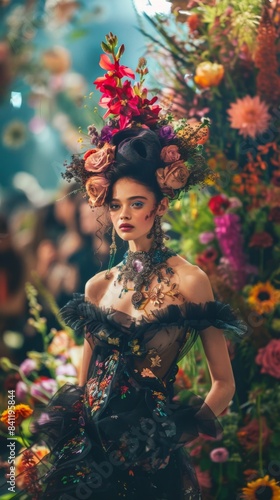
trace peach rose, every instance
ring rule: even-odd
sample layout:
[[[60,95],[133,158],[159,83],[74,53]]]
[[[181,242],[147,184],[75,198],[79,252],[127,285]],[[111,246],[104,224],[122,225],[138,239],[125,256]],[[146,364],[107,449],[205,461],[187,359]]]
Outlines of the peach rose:
[[[162,191],[168,193],[168,190],[178,189],[182,188],[186,185],[188,178],[190,174],[189,170],[187,169],[183,161],[179,160],[164,168],[160,168],[156,170],[157,181]]]
[[[161,160],[163,160],[164,163],[170,163],[175,162],[180,159],[180,155],[181,156],[179,152],[178,146],[174,145],[170,145],[162,148],[160,156]]]
[[[89,197],[89,204],[93,207],[99,207],[103,205],[107,194],[107,190],[109,185],[109,181],[105,177],[101,175],[93,175],[87,180],[85,185],[87,193]]]
[[[89,150],[92,152],[87,156],[86,154],[84,155],[85,159],[85,170],[96,173],[101,173],[107,170],[110,165],[115,157],[115,146],[112,146],[105,142],[105,145],[100,149]]]

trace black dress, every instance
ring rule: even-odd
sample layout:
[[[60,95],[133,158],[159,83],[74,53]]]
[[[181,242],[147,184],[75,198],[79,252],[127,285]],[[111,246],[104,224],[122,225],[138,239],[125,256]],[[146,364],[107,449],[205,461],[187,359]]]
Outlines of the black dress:
[[[202,433],[214,437],[219,435],[222,429],[217,419],[201,398],[190,392],[184,403],[171,400],[174,395],[173,386],[178,368],[177,364],[193,345],[200,331],[210,326],[230,331],[241,337],[246,333],[247,327],[236,315],[229,305],[218,301],[209,301],[203,305],[185,301],[182,305],[171,305],[153,312],[152,318],[137,320],[120,311],[98,307],[86,300],[82,294],[75,294],[73,299],[62,308],[61,314],[66,323],[74,329],[77,335],[85,335],[89,343],[94,347],[88,373],[88,380],[84,387],[67,384],[60,389],[44,411],[48,413],[47,422],[35,425],[40,437],[52,451],[36,468],[39,488],[38,498],[46,499],[147,500],[193,500],[201,497],[194,469],[184,446]]]

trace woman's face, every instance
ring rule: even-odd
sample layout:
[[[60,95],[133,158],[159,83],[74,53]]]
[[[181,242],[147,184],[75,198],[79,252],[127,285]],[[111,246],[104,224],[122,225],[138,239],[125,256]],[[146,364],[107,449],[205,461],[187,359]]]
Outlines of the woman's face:
[[[112,199],[109,204],[109,210],[112,223],[118,235],[125,241],[134,241],[136,245],[137,249],[147,250],[151,244],[151,240],[147,239],[147,235],[150,231],[153,225],[156,214],[160,214],[160,208],[161,204],[157,204],[155,195],[145,186],[130,178],[121,178],[114,184],[112,192]],[[136,249],[131,245],[131,249]]]

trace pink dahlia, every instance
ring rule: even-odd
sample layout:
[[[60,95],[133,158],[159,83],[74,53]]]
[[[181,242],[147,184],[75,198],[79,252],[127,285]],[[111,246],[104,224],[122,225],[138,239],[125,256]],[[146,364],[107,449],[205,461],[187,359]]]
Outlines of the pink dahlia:
[[[239,134],[245,137],[249,136],[253,138],[266,131],[271,117],[268,111],[268,106],[260,100],[259,96],[251,97],[248,95],[243,98],[238,100],[234,103],[233,102],[228,110],[229,118],[231,123],[231,127],[239,130]]]

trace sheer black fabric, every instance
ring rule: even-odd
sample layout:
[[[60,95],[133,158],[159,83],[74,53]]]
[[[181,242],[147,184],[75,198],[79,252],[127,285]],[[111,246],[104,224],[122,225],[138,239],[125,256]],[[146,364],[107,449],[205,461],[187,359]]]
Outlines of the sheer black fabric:
[[[66,385],[57,393],[44,411],[48,416],[43,423],[36,423],[37,440],[46,443],[51,451],[36,467],[36,471],[41,490],[37,498],[48,499],[87,498],[107,500],[126,499],[180,500],[201,498],[196,476],[189,457],[184,446],[201,434],[217,438],[222,434],[222,428],[214,414],[201,398],[189,391],[183,403],[173,400],[173,386],[178,368],[177,363],[191,349],[200,331],[212,326],[231,332],[241,338],[248,329],[228,305],[214,300],[202,305],[189,302],[178,305],[170,305],[163,309],[154,311],[152,318],[136,320],[124,313],[113,309],[103,309],[85,300],[84,294],[75,294],[73,299],[61,309],[61,314],[65,322],[80,336],[84,335],[93,348],[86,386]]]

